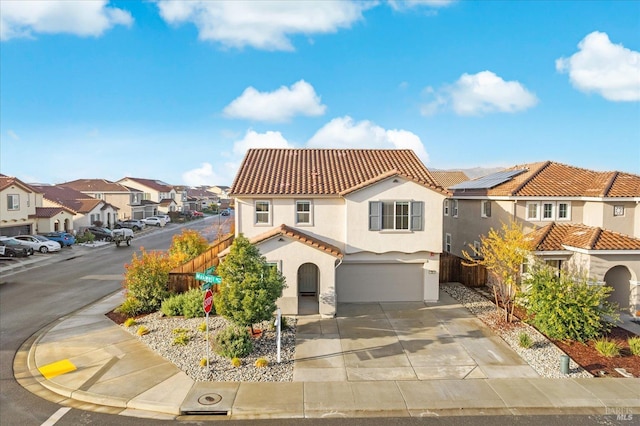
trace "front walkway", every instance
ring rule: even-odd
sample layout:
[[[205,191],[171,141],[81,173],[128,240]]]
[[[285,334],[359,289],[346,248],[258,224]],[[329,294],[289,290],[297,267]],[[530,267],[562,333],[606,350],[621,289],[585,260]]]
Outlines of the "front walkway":
[[[324,319],[317,315],[299,316],[297,324],[294,381],[369,381],[491,378],[532,378],[540,376],[498,336],[467,310],[445,293],[440,293],[440,303],[411,302],[346,304],[339,304],[337,319]]]

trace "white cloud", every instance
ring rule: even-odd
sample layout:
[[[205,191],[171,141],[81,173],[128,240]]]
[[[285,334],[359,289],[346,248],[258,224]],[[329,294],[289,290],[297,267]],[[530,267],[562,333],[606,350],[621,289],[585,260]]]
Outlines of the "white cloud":
[[[333,119],[314,134],[306,145],[311,148],[345,148],[390,149],[412,149],[424,163],[428,162],[428,155],[419,137],[413,133],[405,130],[387,130],[367,120],[356,122],[348,116]]]
[[[3,0],[0,4],[0,40],[7,40],[20,37],[32,37],[32,33],[68,33],[83,36],[100,36],[107,30],[116,25],[130,26],[133,21],[131,14],[119,8],[107,7],[108,0],[91,1],[81,0],[32,0],[28,1],[18,0]]]
[[[479,115],[497,112],[503,112],[512,113],[528,109],[536,105],[538,101],[537,97],[520,83],[516,81],[506,81],[491,71],[483,71],[473,75],[464,74],[453,84],[436,91],[429,87],[425,90],[435,98],[432,102],[422,107],[422,115],[430,115],[450,106],[458,115]]]
[[[324,114],[326,106],[321,104],[321,99],[315,92],[313,86],[303,80],[301,80],[293,84],[290,88],[283,86],[272,92],[260,92],[251,86],[245,89],[241,96],[232,101],[229,105],[225,107],[223,112],[225,116],[233,118],[241,118],[262,121],[281,122],[290,120],[295,115],[317,116]]]
[[[241,156],[243,156],[249,148],[293,148],[293,146],[284,138],[280,132],[274,131],[268,131],[264,133],[258,133],[252,130],[248,130],[243,139],[239,140],[234,143],[233,150],[234,154]]]
[[[392,9],[396,10],[411,9],[419,7],[428,7],[432,8],[445,7],[455,2],[455,0],[389,0],[388,2]]]
[[[179,0],[159,0],[158,5],[161,17],[168,23],[177,25],[190,22],[197,27],[200,39],[216,41],[227,47],[241,48],[245,46],[251,46],[257,49],[268,50],[293,50],[290,36],[298,34],[310,35],[336,32],[341,28],[348,28],[355,22],[362,18],[362,12],[376,3],[370,2],[332,1],[216,1],[196,0],[187,2]]]
[[[619,44],[613,44],[606,33],[595,31],[586,36],[578,45],[579,51],[568,58],[560,58],[556,60],[556,71],[568,73],[572,85],[582,92],[596,92],[609,101],[640,101],[640,52],[630,50]]]
[[[202,163],[201,167],[190,170],[182,174],[182,180],[186,185],[190,186],[213,185],[217,182],[219,182],[221,177],[219,174],[214,171],[212,165],[209,163]]]

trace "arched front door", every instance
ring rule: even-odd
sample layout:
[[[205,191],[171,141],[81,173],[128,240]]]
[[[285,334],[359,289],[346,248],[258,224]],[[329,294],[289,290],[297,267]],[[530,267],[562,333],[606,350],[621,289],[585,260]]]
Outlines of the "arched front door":
[[[318,293],[319,293],[319,269],[314,263],[305,263],[299,267],[297,276],[298,288],[298,314],[315,314],[319,313]]]
[[[631,294],[630,287],[631,274],[627,267],[620,265],[608,270],[604,277],[604,280],[606,284],[614,289],[609,297],[609,301],[618,304],[621,310],[628,312],[630,308],[630,298]]]

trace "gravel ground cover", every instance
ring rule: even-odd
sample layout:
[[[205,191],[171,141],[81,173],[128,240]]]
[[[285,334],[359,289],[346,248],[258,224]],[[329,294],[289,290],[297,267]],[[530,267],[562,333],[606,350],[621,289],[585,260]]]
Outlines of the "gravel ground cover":
[[[288,328],[281,331],[281,362],[277,364],[277,351],[276,332],[267,321],[253,327],[263,330],[262,335],[253,339],[254,351],[247,357],[242,359],[241,367],[232,366],[230,359],[219,356],[211,348],[209,352],[210,367],[201,367],[200,360],[207,357],[207,346],[206,333],[197,328],[206,320],[202,318],[187,319],[180,317],[163,317],[161,313],[157,312],[136,319],[136,325],[129,327],[122,326],[157,353],[173,363],[195,381],[285,382],[292,381],[295,346],[295,319],[287,318]],[[209,316],[209,343],[212,343],[215,335],[230,323],[220,316]],[[189,338],[185,345],[174,344],[175,337],[181,333],[186,334]],[[268,366],[260,368],[253,365],[258,358],[268,359]],[[141,337],[136,334],[138,327],[143,325],[148,328],[149,333]]]

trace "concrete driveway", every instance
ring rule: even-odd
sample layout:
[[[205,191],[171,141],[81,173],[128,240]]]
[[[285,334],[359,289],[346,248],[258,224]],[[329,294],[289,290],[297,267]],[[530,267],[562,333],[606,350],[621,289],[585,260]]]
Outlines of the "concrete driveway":
[[[439,303],[406,302],[402,303],[381,303],[339,304],[337,318],[323,319],[318,316],[299,316],[297,324],[294,381],[368,381],[493,378],[527,378],[538,377],[537,373],[498,336],[449,296],[441,291]]]

